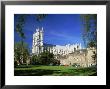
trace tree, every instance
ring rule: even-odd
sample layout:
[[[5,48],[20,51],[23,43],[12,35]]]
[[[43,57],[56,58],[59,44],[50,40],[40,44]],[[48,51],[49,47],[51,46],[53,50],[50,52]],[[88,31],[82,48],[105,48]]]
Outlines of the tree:
[[[95,14],[85,14],[81,15],[81,17],[83,25],[83,32],[82,36],[84,43],[86,47],[96,47],[97,45],[97,15]]]
[[[42,64],[40,62],[40,56],[38,55],[32,55],[31,62],[31,64],[36,65]]]
[[[15,29],[19,36],[20,36],[21,40],[21,48],[20,46],[21,50],[21,57],[20,55],[22,62],[22,64],[24,59],[23,58],[23,40],[25,39],[25,35],[23,31],[23,29],[25,21],[25,15],[20,15],[16,24],[16,25]]]
[[[29,62],[29,49],[27,44],[25,43],[22,44],[22,42],[16,42],[14,45],[14,62],[17,62],[17,64],[23,64],[22,60],[23,62],[24,61],[26,64],[28,60]],[[22,59],[23,56],[23,60]],[[22,48],[22,49],[21,50],[21,48]],[[22,53],[23,53],[23,54],[22,55]]]
[[[26,57],[23,57],[26,52],[27,55],[27,51],[25,49],[25,52],[23,48],[24,42],[25,37],[26,39],[25,35],[24,30],[23,32],[24,28],[23,30],[26,19],[26,15],[27,16],[29,15],[27,15],[23,14],[19,15],[17,23],[16,21],[15,30],[18,34],[21,39],[21,48],[20,46],[21,50],[20,51],[22,52],[20,54],[22,55],[20,56],[23,64],[24,59],[22,59]],[[36,21],[40,22],[45,18],[46,14],[38,14],[36,15],[35,13]],[[40,48],[40,47],[39,46],[39,48]],[[26,56],[26,55],[25,54],[25,56]]]
[[[40,58],[40,63],[44,65],[48,65],[54,61],[54,54],[47,51],[45,52],[43,52],[39,54]]]
[[[25,21],[25,16],[27,15],[20,15],[17,22],[16,21],[16,25],[15,29],[17,33],[18,33],[21,38],[22,42],[25,37],[23,30],[24,25]]]
[[[39,23],[40,22],[48,15],[46,14],[38,14],[36,15],[36,19]]]
[[[15,29],[17,33],[18,33],[21,38],[22,42],[24,38],[25,40],[25,33],[23,32],[23,28],[26,20],[26,16],[27,16],[29,15],[22,14],[20,16],[19,14],[18,20],[16,24],[16,25]],[[40,22],[48,15],[44,14],[35,14],[36,20],[36,21]]]
[[[43,52],[37,55],[32,55],[32,64],[39,65],[39,64],[44,65],[49,65],[50,63],[54,63],[55,62],[54,55],[54,54],[47,51],[45,52]]]

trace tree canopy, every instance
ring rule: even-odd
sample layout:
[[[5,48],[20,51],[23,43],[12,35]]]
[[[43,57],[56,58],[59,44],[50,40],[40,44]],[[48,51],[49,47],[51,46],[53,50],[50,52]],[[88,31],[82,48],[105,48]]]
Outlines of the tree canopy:
[[[22,44],[22,42],[15,42],[14,47],[14,61],[17,61],[19,64],[26,63],[27,59],[28,61],[29,53],[29,49],[27,44],[25,43]],[[21,50],[21,48],[22,48],[22,49]]]
[[[83,27],[83,31],[82,36],[84,43],[86,47],[96,47],[97,45],[97,14],[85,14],[81,15],[81,16]]]

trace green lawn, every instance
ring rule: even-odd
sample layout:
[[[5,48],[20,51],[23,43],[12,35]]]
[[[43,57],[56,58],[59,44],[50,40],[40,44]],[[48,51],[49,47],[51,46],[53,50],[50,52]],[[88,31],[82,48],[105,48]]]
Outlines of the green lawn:
[[[18,66],[18,67],[14,69],[14,75],[17,76],[96,76],[97,74],[96,70],[97,71],[98,70],[94,67],[86,68],[77,68],[70,66],[45,66],[41,65],[37,66],[35,65],[31,65],[27,66],[23,65],[22,66]]]

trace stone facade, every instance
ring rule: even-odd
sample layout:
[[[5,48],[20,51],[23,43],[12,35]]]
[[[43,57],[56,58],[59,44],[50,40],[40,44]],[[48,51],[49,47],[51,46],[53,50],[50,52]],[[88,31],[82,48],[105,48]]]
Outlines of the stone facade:
[[[54,46],[50,47],[48,47],[50,46],[46,47],[46,50],[50,51],[49,52],[54,54],[56,59],[59,60],[60,60],[60,64],[63,65],[75,65],[76,67],[79,66],[84,67],[88,67],[94,65],[98,64],[97,63],[96,58],[97,51],[96,53],[96,48],[93,47],[93,48],[82,49],[81,44],[81,43],[77,44],[73,44],[73,45],[68,44],[63,46],[59,45]],[[44,51],[45,51],[45,46],[43,44],[43,38],[44,32],[42,27],[41,31],[38,27],[38,29],[35,30],[37,31],[33,34],[33,38],[32,53],[34,54],[38,54]]]
[[[97,62],[96,57],[93,56],[96,56],[96,48],[88,48],[86,49],[76,51],[73,53],[69,54],[66,56],[62,56],[58,57],[58,60],[60,60],[61,65],[75,65],[76,64],[78,66],[85,67],[89,67],[97,64]]]
[[[57,45],[53,47],[48,47],[47,49],[49,52],[54,54],[55,55],[59,55],[57,54],[62,55],[67,55],[76,51],[76,50],[80,50],[81,48],[81,44],[71,44],[73,45],[68,44],[63,46],[61,45]]]
[[[44,51],[45,51],[45,49],[49,51],[49,52],[54,54],[55,55],[59,55],[57,54],[62,55],[66,55],[70,53],[77,51],[75,50],[80,50],[81,48],[81,43],[77,44],[71,44],[73,45],[68,44],[63,46],[62,45],[58,45],[51,47],[47,47],[45,48],[44,44],[43,46],[43,38],[44,34],[43,27],[40,31],[39,27],[37,30],[36,28],[36,31],[33,35],[33,39],[32,52],[34,54],[38,54]]]
[[[42,52],[43,52],[43,27],[40,31],[39,27],[37,30],[36,28],[36,32],[33,34],[33,38],[32,49],[32,53],[38,54]]]

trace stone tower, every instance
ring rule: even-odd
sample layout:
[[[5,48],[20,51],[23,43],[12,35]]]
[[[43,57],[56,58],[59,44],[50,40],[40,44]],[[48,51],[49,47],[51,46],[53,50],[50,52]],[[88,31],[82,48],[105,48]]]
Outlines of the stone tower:
[[[43,26],[40,30],[40,28],[36,29],[36,31],[33,35],[33,39],[32,50],[33,55],[34,54],[38,54],[42,52],[43,52]]]

